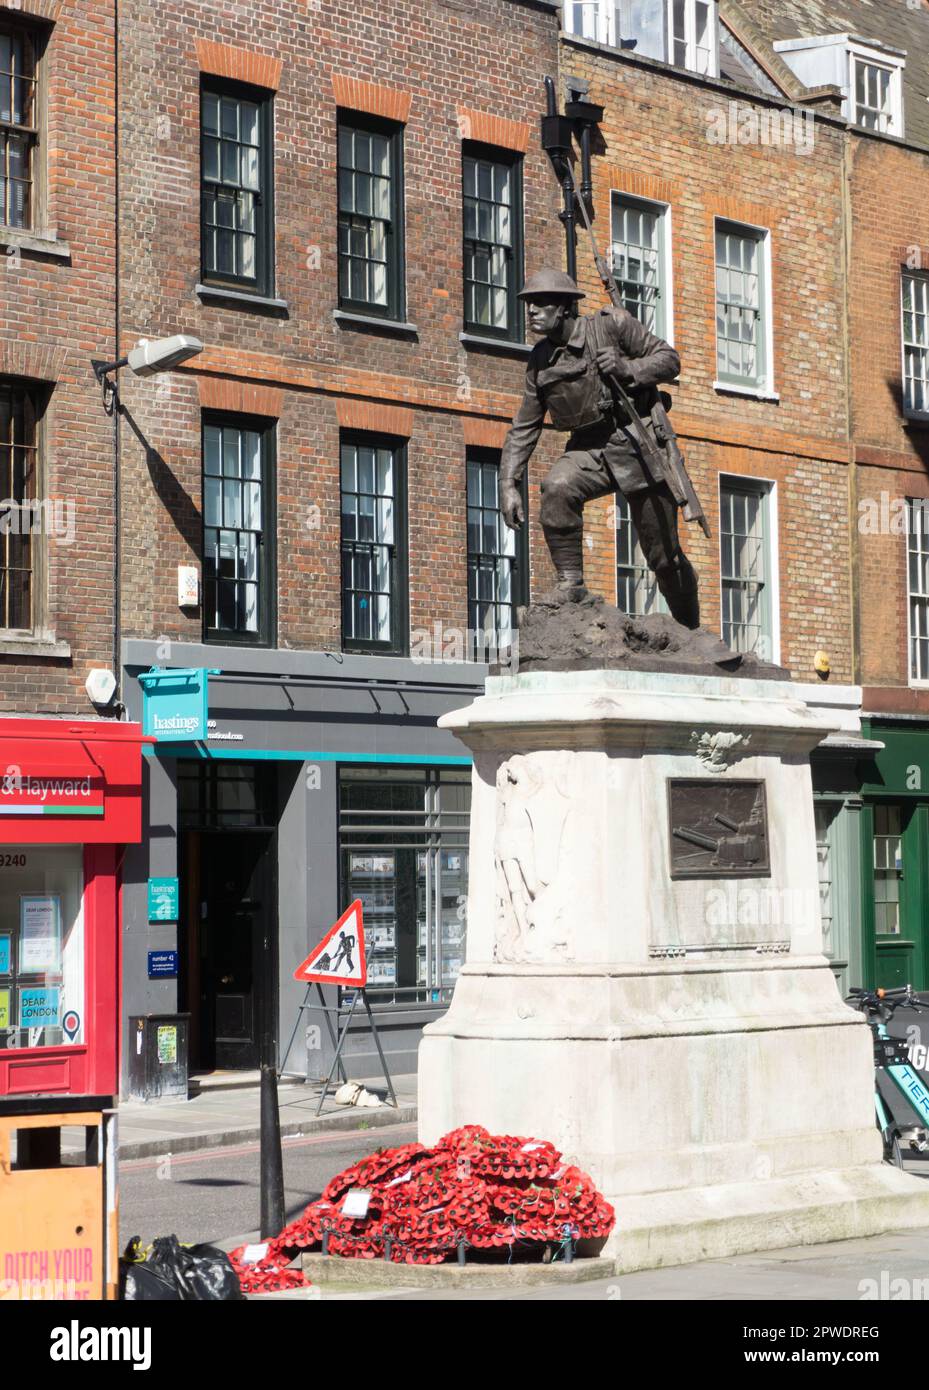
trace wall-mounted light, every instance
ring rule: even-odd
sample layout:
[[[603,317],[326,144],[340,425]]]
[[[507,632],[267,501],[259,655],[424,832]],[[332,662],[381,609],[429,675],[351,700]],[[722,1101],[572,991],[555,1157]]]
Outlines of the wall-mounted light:
[[[141,339],[126,356],[110,361],[94,359],[92,364],[96,378],[102,384],[104,408],[108,414],[112,414],[117,397],[116,383],[110,379],[110,373],[115,373],[127,365],[136,376],[144,377],[171,370],[202,351],[203,343],[193,335],[179,334],[156,340]]]

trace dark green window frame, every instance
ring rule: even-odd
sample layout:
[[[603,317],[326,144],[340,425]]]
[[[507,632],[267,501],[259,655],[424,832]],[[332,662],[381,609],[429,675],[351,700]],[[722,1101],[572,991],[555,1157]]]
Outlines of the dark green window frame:
[[[520,154],[466,141],[462,150],[463,251],[463,319],[465,330],[473,334],[517,342],[524,342],[524,313],[518,297],[524,278],[523,197],[523,160]],[[479,313],[484,299],[491,314],[495,292],[501,291],[505,304],[505,322],[492,323]],[[501,225],[501,216],[510,223],[508,229]],[[505,191],[509,201],[502,199]]]
[[[265,647],[274,643],[276,617],[276,424],[267,418],[204,413],[202,424],[203,450],[203,569],[202,586],[203,640],[208,643]],[[237,480],[249,486],[256,481],[225,467],[225,432],[258,435],[260,468],[260,524],[258,528],[245,524],[245,488],[240,489],[241,513],[237,512],[233,492],[228,525],[219,525],[211,518],[207,492],[207,477],[222,477],[220,500],[224,509],[227,484],[232,489]],[[244,586],[257,582],[256,628],[250,629],[241,624],[232,627],[218,626],[215,621],[218,611],[217,584]],[[215,560],[218,532],[235,533],[235,576],[217,574]],[[223,462],[221,475],[207,473],[207,429],[223,430],[221,446]],[[241,539],[256,536],[255,581],[239,575]],[[235,596],[236,610],[241,608],[241,597],[238,591]],[[242,522],[235,522],[240,513]]]
[[[408,598],[407,441],[392,436],[346,431],[340,435],[341,564],[342,650],[364,653],[407,655],[409,645]],[[374,625],[373,599],[385,593],[390,597],[385,637],[359,635],[359,628]],[[378,481],[378,453],[389,453],[391,460],[390,492],[383,490]],[[386,590],[375,589],[377,552],[382,553],[388,586]],[[390,539],[385,539],[384,516],[377,502],[390,499]],[[372,450],[375,456],[370,480],[361,473],[363,454],[365,459]],[[367,526],[359,525],[362,515],[371,519]],[[367,606],[368,620],[362,615]]]
[[[40,148],[44,140],[42,129],[44,106],[40,73],[46,35],[38,28],[28,23],[20,23],[18,17],[5,14],[0,17],[0,225],[26,230],[35,228],[41,223],[40,192]]]
[[[270,297],[274,291],[273,101],[273,95],[266,90],[232,82],[204,78],[201,87],[201,278],[204,285]],[[219,246],[220,236],[232,234],[233,265],[220,265]],[[211,134],[214,127],[207,108],[211,98],[218,99],[218,134]],[[244,128],[242,116],[252,107],[257,108],[253,133]],[[235,133],[225,121],[238,110]],[[252,218],[247,217],[249,199],[254,199]],[[247,250],[253,249],[253,264],[248,263]],[[257,146],[246,137],[251,133],[257,138]],[[226,220],[222,221],[221,208],[226,210]],[[249,150],[258,150],[254,157],[249,157]]]
[[[403,125],[353,111],[339,110],[338,119],[337,153],[339,306],[344,311],[399,322],[405,318],[405,279],[403,161]]]
[[[504,611],[509,609],[510,633],[516,632],[518,607],[529,603],[529,563],[526,525],[512,533],[508,532],[500,514],[498,493],[500,450],[474,447],[468,449],[466,459],[467,551],[468,581],[468,620],[471,659],[497,661],[509,640],[500,621]],[[498,641],[483,645],[479,636],[485,629],[482,620],[489,607],[497,619],[492,629]],[[501,568],[507,565],[510,599],[501,599]],[[521,486],[524,512],[528,512],[525,474]],[[512,535],[513,553],[507,556],[503,547]]]

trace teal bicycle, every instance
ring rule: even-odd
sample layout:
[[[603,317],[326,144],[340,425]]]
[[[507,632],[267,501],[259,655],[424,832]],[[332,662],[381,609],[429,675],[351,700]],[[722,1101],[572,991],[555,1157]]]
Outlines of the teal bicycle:
[[[869,991],[857,989],[851,991],[846,1002],[866,1015],[874,1040],[876,1122],[882,1134],[885,1161],[903,1168],[904,1143],[911,1152],[922,1153],[929,1151],[929,1090],[910,1062],[908,1044],[903,1040],[889,1036],[888,1026],[898,1008],[904,1006],[917,1012],[925,1010],[926,1004],[915,996],[908,984],[898,989]],[[881,1072],[886,1076],[903,1099],[913,1123],[907,1124],[895,1117],[879,1084]]]

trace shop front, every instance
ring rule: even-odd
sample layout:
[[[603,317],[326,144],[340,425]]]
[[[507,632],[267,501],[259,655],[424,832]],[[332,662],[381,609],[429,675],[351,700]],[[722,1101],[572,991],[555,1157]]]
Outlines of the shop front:
[[[126,845],[141,840],[141,731],[138,725],[106,721],[9,718],[0,721],[0,1098],[45,1095],[112,1097],[118,1092],[120,866]]]
[[[861,769],[862,800],[862,932],[866,986],[896,987],[910,982],[916,990],[929,990],[929,725],[924,720],[897,716],[872,715],[863,717],[863,728],[878,747]]]
[[[437,722],[442,713],[468,704],[483,684],[484,668],[470,663],[427,663],[390,658],[174,645],[176,690],[198,685],[191,671],[207,674],[203,737],[181,739],[183,713],[166,708],[162,732],[149,750],[145,838],[127,857],[124,921],[124,1016],[188,1014],[191,1073],[255,1069],[263,1020],[271,1010],[282,1051],[299,1021],[286,1071],[324,1078],[331,1062],[329,1035],[322,1015],[298,1012],[305,994],[292,973],[351,901],[362,900],[368,953],[368,993],[392,1070],[413,1072],[422,1027],[445,1009],[465,953],[471,757]],[[157,644],[131,640],[124,648],[125,685],[133,714],[147,718],[149,695],[170,673],[152,670]],[[367,1028],[353,1026],[344,1048],[349,1073],[368,1077],[378,1072],[377,1055]],[[176,883],[172,908],[153,913],[151,883]],[[173,974],[152,975],[147,964],[154,953],[176,962]]]

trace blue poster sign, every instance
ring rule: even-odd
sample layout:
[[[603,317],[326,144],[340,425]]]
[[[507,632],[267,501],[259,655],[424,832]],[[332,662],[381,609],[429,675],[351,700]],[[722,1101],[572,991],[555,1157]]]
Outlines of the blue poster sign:
[[[153,668],[148,672],[140,674],[139,680],[143,690],[143,733],[153,735],[159,741],[203,741],[207,736],[208,684],[209,670],[200,668],[178,669]]]
[[[177,922],[179,915],[179,880],[175,877],[160,877],[148,879],[148,922]]]
[[[148,979],[163,978],[176,978],[178,974],[178,952],[174,950],[148,951]]]
[[[31,987],[19,989],[19,1027],[23,1029],[32,1029],[48,1027],[58,1027],[60,1023],[60,987]]]
[[[0,975],[9,975],[11,972],[11,937],[9,933],[0,934]]]

